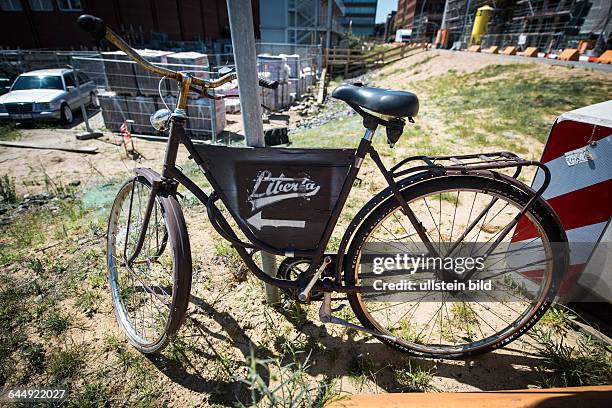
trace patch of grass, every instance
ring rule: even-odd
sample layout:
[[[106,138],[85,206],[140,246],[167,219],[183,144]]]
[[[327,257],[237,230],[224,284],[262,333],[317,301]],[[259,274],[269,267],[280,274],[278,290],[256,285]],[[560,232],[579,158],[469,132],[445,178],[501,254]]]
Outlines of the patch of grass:
[[[70,327],[71,323],[71,317],[57,310],[51,310],[43,320],[41,323],[41,330],[45,334],[51,334],[56,336],[60,335],[66,331]]]
[[[17,374],[14,368],[23,357],[15,353],[21,349],[26,359],[29,359],[28,354],[32,355],[33,362],[35,366],[37,365],[35,361],[38,357],[36,351],[30,348],[24,329],[25,324],[30,321],[32,317],[27,300],[32,295],[30,286],[24,285],[16,285],[14,281],[5,276],[0,276],[0,382],[4,383],[8,379]]]
[[[551,330],[557,334],[565,334],[569,329],[569,325],[571,321],[576,319],[575,315],[562,306],[554,306],[547,310],[546,312],[539,321],[538,325],[542,326]]]
[[[229,242],[221,238],[214,241],[214,251],[217,258],[230,269],[234,277],[241,282],[245,280],[247,275],[247,270],[242,260],[236,251]]]
[[[609,384],[612,380],[612,360],[610,352],[603,346],[595,342],[592,338],[580,336],[574,346],[567,344],[566,335],[556,335],[551,329],[545,330],[536,327],[532,331],[532,335],[537,341],[537,350],[542,359],[542,365],[539,369],[542,379],[539,385],[544,388],[601,385]]]
[[[453,72],[417,83],[416,87],[426,91],[431,101],[443,111],[445,123],[455,127],[455,132],[459,138],[472,137],[468,133],[474,130],[474,126],[468,126],[468,132],[461,132],[457,124],[473,123],[490,134],[501,135],[505,131],[517,132],[525,136],[530,136],[542,142],[546,139],[554,117],[565,111],[607,100],[612,90],[612,82],[575,75],[564,77],[547,76],[535,70],[533,64],[510,64],[506,65],[491,65],[472,73],[459,73]],[[503,142],[503,137],[496,141]]]
[[[119,352],[123,350],[124,342],[122,339],[115,335],[110,335],[106,336],[104,340],[104,351],[108,352],[110,351]]]
[[[475,325],[478,324],[478,320],[476,314],[467,302],[454,302],[450,308],[450,312],[452,317],[452,321],[449,324],[459,329],[463,330],[466,336],[471,339],[476,333],[475,330]]]
[[[114,401],[108,387],[101,381],[94,381],[96,382],[86,383],[83,388],[71,394],[67,402],[67,407],[72,408],[90,408],[109,407],[114,405]]]
[[[399,323],[399,328],[393,330],[394,334],[395,335],[399,336],[405,340],[410,342],[417,343],[422,343],[424,339],[422,335],[418,333],[415,327],[410,323],[409,319],[402,319]]]
[[[99,294],[91,290],[87,290],[79,296],[75,301],[75,306],[88,317],[91,317],[98,312],[99,307],[101,303],[101,298]]]
[[[15,183],[13,178],[6,174],[0,177],[0,201],[7,203],[14,203],[18,202],[18,197],[16,192]]]
[[[28,370],[28,374],[33,374],[42,372],[45,366],[45,354],[43,345],[38,343],[34,343],[29,341],[24,341],[20,346],[22,355],[24,356],[27,363]]]
[[[394,376],[396,381],[402,388],[402,392],[421,392],[434,391],[437,389],[431,384],[434,374],[433,369],[427,369],[419,365],[414,365],[408,360],[408,367],[394,370]]]
[[[445,201],[454,205],[456,205],[459,203],[458,194],[453,193],[449,192],[443,192],[436,195],[431,196],[434,200],[441,201]]]
[[[304,363],[294,362],[285,365],[278,359],[261,359],[256,357],[252,350],[247,359],[247,375],[241,381],[247,385],[250,391],[248,406],[239,401],[241,407],[252,406],[276,408],[281,407],[322,407],[337,398],[336,385],[336,380],[326,376],[315,384],[310,384],[306,370],[310,367],[308,357]],[[268,382],[262,377],[262,373],[267,371],[271,374]]]
[[[308,315],[308,311],[306,307],[302,304],[293,299],[289,298],[281,303],[282,312],[291,323],[296,327],[300,327],[309,322]]]
[[[50,237],[63,240],[68,238],[68,230],[74,236],[73,228],[78,231],[82,224],[81,220],[86,216],[87,212],[83,209],[79,200],[70,197],[52,202],[55,208],[41,207],[21,214],[11,223],[0,225],[0,265],[9,264],[29,256],[32,249],[47,243]]]
[[[15,140],[19,138],[20,134],[17,128],[14,123],[8,123],[6,124],[0,124],[0,140],[6,141]]]
[[[356,148],[364,131],[362,124],[362,118],[358,115],[353,115],[346,117],[341,117],[325,124],[311,128],[301,128],[290,131],[290,138],[292,142],[292,147],[306,147],[337,148],[341,147],[348,148]]]
[[[72,348],[72,349],[56,351],[49,356],[47,366],[47,373],[55,384],[62,383],[69,383],[75,379],[78,376],[85,361],[85,351],[81,348]]]

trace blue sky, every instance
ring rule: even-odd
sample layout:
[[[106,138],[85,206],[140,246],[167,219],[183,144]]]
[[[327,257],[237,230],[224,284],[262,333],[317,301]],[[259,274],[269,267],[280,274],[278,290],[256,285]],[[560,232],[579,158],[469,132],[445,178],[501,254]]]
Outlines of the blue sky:
[[[393,10],[397,10],[397,6],[398,2],[397,0],[378,0],[377,10],[376,15],[376,23],[380,23],[385,22],[388,13]]]

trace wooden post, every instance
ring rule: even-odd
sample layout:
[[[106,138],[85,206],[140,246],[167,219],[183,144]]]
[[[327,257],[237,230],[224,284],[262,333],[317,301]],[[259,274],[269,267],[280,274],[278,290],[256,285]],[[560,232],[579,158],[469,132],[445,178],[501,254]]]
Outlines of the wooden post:
[[[348,76],[350,60],[351,60],[351,50],[349,49],[347,53],[345,69],[345,78]]]

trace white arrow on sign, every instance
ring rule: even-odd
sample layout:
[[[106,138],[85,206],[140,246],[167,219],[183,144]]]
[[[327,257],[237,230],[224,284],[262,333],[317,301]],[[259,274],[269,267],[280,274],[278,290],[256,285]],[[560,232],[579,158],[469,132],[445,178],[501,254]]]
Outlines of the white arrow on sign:
[[[266,219],[262,218],[262,212],[260,211],[247,219],[247,222],[258,230],[265,226],[280,227],[303,228],[305,227],[305,221],[301,220],[286,220],[270,219]]]

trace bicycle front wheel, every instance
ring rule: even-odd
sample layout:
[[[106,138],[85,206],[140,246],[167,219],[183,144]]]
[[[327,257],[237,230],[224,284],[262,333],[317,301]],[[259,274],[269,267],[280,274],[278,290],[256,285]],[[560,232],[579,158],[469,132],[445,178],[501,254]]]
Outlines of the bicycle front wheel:
[[[538,321],[551,304],[567,266],[567,240],[550,207],[540,198],[513,228],[511,222],[532,197],[526,191],[500,179],[469,175],[451,175],[416,184],[403,190],[404,196],[424,229],[440,263],[423,256],[431,253],[393,196],[387,199],[365,219],[353,239],[347,255],[348,265],[344,278],[347,285],[364,285],[384,290],[349,294],[349,301],[356,316],[364,326],[385,335],[381,340],[409,354],[435,358],[457,358],[484,353],[505,345],[516,339]],[[372,269],[374,256],[393,259],[397,254],[408,254],[421,259],[419,268],[412,263],[392,267],[391,275]],[[470,290],[471,282],[488,282],[486,288]],[[510,231],[498,245],[493,245],[510,224]],[[481,264],[476,268],[477,263],[466,266],[466,258],[480,260]],[[453,258],[449,268],[441,264]],[[396,285],[382,287],[385,281]],[[458,257],[463,259],[459,269]]]
[[[171,195],[157,195],[150,217],[141,251],[130,265],[127,261],[133,254],[141,232],[152,187],[145,178],[138,176],[127,181],[121,188],[114,201],[109,219],[107,237],[107,256],[108,276],[114,309],[118,323],[132,344],[144,353],[154,353],[163,349],[182,325],[188,305],[191,285],[191,262],[190,245],[182,212],[176,198]]]

